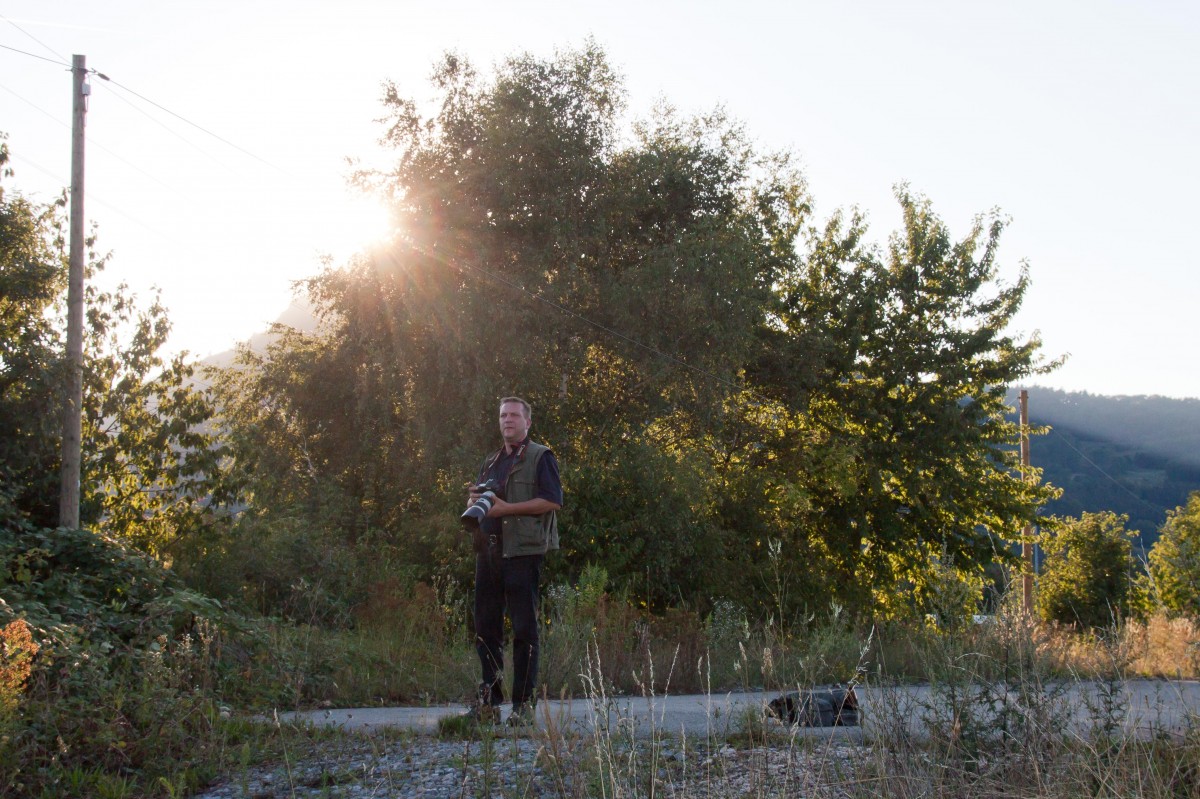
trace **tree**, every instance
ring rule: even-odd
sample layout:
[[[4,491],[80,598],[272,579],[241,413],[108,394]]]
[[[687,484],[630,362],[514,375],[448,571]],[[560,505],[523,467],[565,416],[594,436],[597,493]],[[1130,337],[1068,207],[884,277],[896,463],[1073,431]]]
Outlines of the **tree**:
[[[1029,283],[1027,268],[1011,286],[997,280],[997,255],[1004,222],[997,214],[978,218],[968,234],[956,243],[929,203],[902,186],[896,192],[905,222],[883,254],[867,244],[863,217],[835,215],[822,231],[810,230],[807,256],[781,285],[779,329],[768,329],[776,355],[761,373],[770,391],[802,408],[809,440],[820,441],[826,465],[798,476],[811,505],[802,522],[827,549],[837,594],[853,605],[864,606],[871,589],[896,596],[895,587],[936,577],[937,564],[952,563],[974,580],[988,563],[1008,558],[1008,542],[1054,492],[1050,487],[1020,480],[1015,473],[1018,428],[1006,419],[1005,386],[1056,366],[1041,362],[1037,335],[1020,340],[1008,331]]]
[[[181,355],[167,362],[158,353],[171,329],[166,311],[157,301],[142,309],[125,286],[102,292],[89,282],[84,375],[83,461],[81,471],[81,521],[154,553],[205,515],[201,502],[211,494],[221,452],[200,428],[212,415],[211,405],[190,385],[192,370]],[[0,521],[16,526],[54,527],[57,523],[63,370],[62,311],[66,269],[61,202],[38,207],[17,194],[0,190],[0,477]],[[104,268],[107,258],[97,256],[89,239],[89,273],[93,276]],[[7,159],[7,149],[0,146],[0,170]]]
[[[1042,536],[1041,546],[1047,555],[1037,585],[1036,610],[1044,620],[1090,628],[1108,627],[1129,613],[1134,589],[1134,563],[1131,556],[1131,539],[1138,534],[1124,529],[1127,518],[1109,512],[1085,513],[1078,519],[1068,518],[1052,525],[1052,531]]]
[[[1149,569],[1153,589],[1162,605],[1172,612],[1200,618],[1200,490],[1190,494],[1185,505],[1168,512],[1166,521],[1160,528],[1160,537],[1149,553]]]
[[[384,100],[395,165],[359,180],[390,198],[400,235],[306,284],[325,324],[319,334],[285,336],[264,356],[246,355],[239,374],[226,378],[223,403],[258,514],[306,514],[352,548],[367,530],[425,573],[444,568],[466,577],[466,548],[453,520],[480,454],[494,444],[494,401],[513,392],[533,401],[535,434],[555,448],[564,467],[563,556],[547,562],[552,578],[573,578],[589,559],[606,569],[612,585],[655,607],[679,601],[701,604],[719,595],[767,604],[766,572],[780,565],[793,575],[789,615],[834,600],[868,614],[874,595],[941,574],[949,563],[972,580],[990,562],[1008,557],[1008,542],[1054,491],[1015,474],[1016,427],[1004,419],[1007,384],[1054,367],[1039,360],[1039,339],[1007,332],[1029,282],[1025,271],[1012,286],[998,281],[997,251],[1004,221],[992,214],[956,242],[926,200],[897,191],[906,222],[885,252],[868,245],[865,221],[837,215],[821,229],[811,226],[807,187],[786,153],[759,153],[742,127],[718,112],[686,120],[666,106],[621,133],[621,85],[600,49],[589,45],[545,60],[517,55],[483,79],[461,57],[447,56],[433,76],[439,101],[428,116],[389,85]]]
[[[111,291],[87,290],[87,329],[84,369],[84,421],[81,508],[81,520],[152,555],[164,556],[177,539],[212,521],[213,510],[230,498],[222,484],[225,448],[207,428],[215,412],[212,403],[193,383],[194,368],[182,352],[166,360],[160,353],[171,331],[168,313],[157,299],[142,307],[124,284]],[[92,260],[93,274],[108,260]]]
[[[53,304],[65,287],[65,273],[60,268],[55,243],[55,207],[39,207],[0,185],[0,486],[0,520],[13,520],[26,516],[37,525],[52,526],[57,518],[58,473],[60,418],[47,410],[61,407],[61,350],[52,317]],[[7,146],[0,138],[0,176],[10,177]]]
[[[526,55],[509,59],[485,82],[460,57],[447,57],[433,78],[442,102],[429,119],[389,86],[387,139],[399,152],[394,169],[361,178],[391,196],[403,237],[311,282],[308,287],[327,324],[322,335],[286,337],[262,359],[247,354],[241,376],[227,379],[224,405],[255,495],[294,509],[318,493],[344,498],[346,543],[352,545],[356,530],[381,529],[422,564],[429,517],[451,517],[482,452],[494,445],[494,400],[515,392],[533,401],[535,433],[556,448],[574,492],[564,515],[595,521],[628,545],[600,550],[614,587],[629,589],[653,604],[703,595],[703,586],[681,562],[649,564],[626,554],[720,550],[720,532],[703,516],[710,508],[706,462],[693,459],[683,429],[715,419],[760,344],[755,335],[776,277],[794,256],[787,232],[805,212],[803,185],[784,157],[756,155],[742,129],[720,113],[686,121],[664,108],[620,143],[617,124],[622,89],[601,51],[592,45],[542,61]],[[457,546],[453,522],[429,548],[443,558]],[[569,537],[566,562],[579,569],[591,544]],[[601,485],[622,492],[619,513]],[[269,434],[281,445],[271,448],[249,443]]]

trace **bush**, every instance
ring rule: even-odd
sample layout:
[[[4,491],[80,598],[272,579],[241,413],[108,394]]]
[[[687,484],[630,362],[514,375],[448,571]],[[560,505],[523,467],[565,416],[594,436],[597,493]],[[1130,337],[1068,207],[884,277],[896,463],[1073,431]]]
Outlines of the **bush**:
[[[1109,512],[1085,513],[1078,520],[1069,518],[1061,522],[1053,533],[1043,537],[1042,545],[1047,557],[1037,587],[1036,609],[1043,620],[1089,628],[1110,627],[1127,615],[1135,598],[1134,563],[1131,556],[1131,539],[1138,534],[1124,529],[1127,518]]]
[[[319,675],[333,672],[326,662],[301,661],[277,642],[295,637],[269,635],[269,623],[229,614],[218,602],[191,590],[159,562],[112,539],[85,530],[41,529],[18,522],[0,527],[0,787],[4,796],[97,795],[111,783],[117,795],[148,795],[161,777],[175,789],[199,787],[213,775],[224,744],[219,697],[230,702],[301,700],[306,685],[320,680],[289,680],[296,670]]]
[[[1173,613],[1200,617],[1200,491],[1190,493],[1186,505],[1168,513],[1167,519],[1160,529],[1160,537],[1149,553],[1149,570],[1154,591],[1162,605]]]
[[[25,689],[31,670],[31,663],[40,648],[32,639],[29,626],[23,619],[15,619],[0,631],[0,732],[4,731],[13,719]]]

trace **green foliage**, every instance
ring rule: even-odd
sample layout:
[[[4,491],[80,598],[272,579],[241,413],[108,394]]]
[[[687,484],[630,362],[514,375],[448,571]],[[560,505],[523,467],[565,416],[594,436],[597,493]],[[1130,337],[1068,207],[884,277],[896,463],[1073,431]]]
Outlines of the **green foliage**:
[[[62,377],[62,313],[65,266],[62,203],[38,206],[7,190],[0,193],[0,625],[5,629],[0,679],[0,779],[6,794],[143,795],[142,776],[166,775],[181,788],[196,787],[213,755],[208,749],[216,731],[216,691],[236,670],[235,660],[254,651],[246,622],[225,613],[217,602],[188,588],[148,552],[160,555],[181,538],[212,523],[221,451],[201,429],[212,413],[208,403],[190,387],[191,369],[180,356],[167,362],[157,354],[170,330],[166,312],[156,301],[142,310],[124,286],[104,293],[89,285],[83,411],[82,516],[86,529],[56,529]],[[94,276],[107,260],[89,251],[89,274]],[[7,150],[0,144],[0,167],[7,179]]]
[[[9,785],[33,785],[67,767],[100,770],[114,775],[127,766],[182,769],[203,756],[193,745],[200,726],[209,725],[215,671],[206,665],[216,646],[203,619],[222,615],[216,603],[188,590],[156,561],[109,539],[84,530],[48,529],[0,529],[0,624],[27,624],[39,649],[33,662],[16,721],[0,745],[0,777]],[[37,762],[50,770],[38,772]]]
[[[192,369],[181,354],[166,362],[158,353],[171,330],[166,310],[156,301],[142,309],[125,286],[102,292],[90,281],[86,289],[86,326],[80,518],[85,526],[95,525],[150,552],[161,552],[170,542],[210,520],[204,503],[224,499],[217,489],[222,451],[202,428],[213,414],[210,404],[191,386]],[[63,203],[36,206],[17,194],[0,192],[0,524],[51,527],[57,522],[61,417],[66,256],[63,250]],[[89,239],[88,274],[93,277],[106,265],[107,256],[97,256]]]
[[[819,432],[839,470],[815,469],[802,477],[813,511],[806,521],[827,548],[837,596],[860,608],[871,589],[886,592],[901,582],[923,583],[938,554],[966,569],[1006,557],[1006,541],[1054,493],[1051,488],[1014,477],[1016,429],[1005,417],[1004,388],[1010,382],[1054,367],[1040,362],[1036,337],[1021,341],[1006,332],[1029,284],[1026,270],[1012,286],[997,282],[997,253],[1004,222],[1000,217],[980,218],[965,238],[956,242],[928,203],[901,186],[896,192],[905,220],[883,256],[865,243],[865,224],[857,214],[847,222],[837,214],[821,232],[812,232],[807,256],[783,285],[780,330],[772,335],[784,357],[777,362],[776,391],[804,404],[807,426]]]
[[[57,496],[58,478],[57,436],[61,425],[58,415],[45,412],[60,406],[61,348],[52,313],[54,302],[66,285],[56,244],[58,206],[38,206],[0,186],[0,524],[8,524],[28,514],[37,524],[53,524],[58,505],[49,506],[45,498]],[[7,178],[8,147],[0,141],[0,169]]]
[[[720,534],[706,514],[703,476],[645,443],[629,441],[609,448],[604,463],[586,462],[570,471],[570,480],[564,488],[571,494],[571,535],[562,543],[566,562],[602,564],[616,592],[636,596],[653,609],[661,610],[714,589],[722,556]]]
[[[600,49],[591,44],[545,59],[510,57],[485,79],[460,57],[446,56],[432,79],[439,99],[428,116],[391,84],[385,92],[386,140],[398,153],[393,167],[358,179],[390,199],[401,236],[306,284],[323,324],[312,334],[281,330],[267,353],[247,353],[218,380],[224,419],[251,520],[233,527],[222,551],[249,551],[267,530],[344,549],[363,564],[382,540],[396,563],[415,564],[422,579],[470,579],[469,556],[453,521],[482,454],[494,446],[494,400],[515,392],[534,402],[534,435],[556,449],[568,498],[560,519],[564,552],[547,563],[550,578],[570,582],[592,561],[639,606],[705,608],[713,595],[736,596],[790,624],[835,599],[857,616],[872,613],[874,597],[904,586],[934,592],[937,562],[953,563],[967,576],[1008,555],[1008,541],[1055,491],[1014,474],[1017,427],[1005,419],[1005,386],[1054,367],[1039,360],[1037,338],[1019,339],[1006,332],[1029,283],[1025,269],[1011,286],[997,280],[1002,219],[993,213],[956,241],[925,199],[897,190],[905,224],[882,252],[868,244],[864,220],[836,215],[822,228],[810,226],[808,189],[787,154],[757,152],[743,128],[719,112],[687,120],[664,106],[622,138],[622,86]],[[263,606],[277,612],[288,602],[280,595]]]
[[[214,413],[210,402],[192,383],[194,370],[183,353],[165,361],[159,353],[171,331],[167,310],[156,300],[142,309],[124,285],[110,292],[87,290],[87,336],[84,372],[84,458],[81,481],[81,519],[148,552],[161,555],[177,540],[214,521],[213,510],[223,500],[221,462],[225,450],[205,428]]]
[[[154,559],[114,539],[83,530],[0,529],[0,627],[6,630],[0,656],[0,741],[0,782],[8,796],[37,796],[42,789],[66,795],[101,795],[100,785],[124,781],[132,795],[156,795],[159,777],[190,791],[204,785],[230,756],[230,723],[222,720],[222,707],[291,707],[335,695],[337,680],[349,686],[345,696],[363,702],[413,700],[426,683],[416,676],[447,665],[411,662],[408,649],[462,663],[466,656],[423,629],[418,643],[397,636],[398,626],[368,642],[232,614],[213,600],[185,587],[180,579]],[[408,601],[399,615],[410,626],[435,618],[435,607],[418,599]],[[365,695],[357,692],[380,687],[361,678],[370,671],[391,676],[394,690]],[[29,644],[8,632],[18,627],[30,630]],[[402,657],[390,647],[403,646]]]
[[[1135,598],[1134,562],[1131,556],[1131,539],[1136,533],[1125,530],[1126,518],[1107,512],[1087,514],[1078,519],[1069,518],[1052,524],[1052,530],[1042,536],[1041,545],[1047,555],[1037,585],[1036,608],[1041,619],[1086,628],[1106,628],[1127,616]]]
[[[909,583],[899,592],[878,591],[874,599],[880,619],[930,625],[934,628],[946,631],[953,631],[971,623],[975,615],[980,613],[983,602],[985,581],[983,571],[977,568],[969,570],[959,569],[941,553],[931,553],[931,566],[920,579]]]
[[[1166,521],[1160,529],[1160,537],[1149,553],[1149,571],[1155,598],[1166,608],[1173,613],[1200,618],[1200,490],[1190,493],[1186,504],[1168,513]]]
[[[42,658],[70,657],[74,647],[85,645],[106,661],[130,657],[132,650],[146,648],[163,636],[172,639],[191,628],[197,618],[216,617],[221,611],[218,603],[184,587],[174,575],[151,557],[134,551],[114,539],[83,530],[29,528],[0,531],[0,622],[21,618],[31,626],[43,648]]]

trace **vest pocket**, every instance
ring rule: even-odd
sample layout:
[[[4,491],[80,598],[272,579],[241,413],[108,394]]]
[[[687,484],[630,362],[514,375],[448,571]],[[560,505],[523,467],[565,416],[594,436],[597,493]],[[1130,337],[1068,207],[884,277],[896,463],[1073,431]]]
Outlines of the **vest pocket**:
[[[510,545],[506,550],[506,554],[513,555],[544,554],[546,547],[545,533],[543,529],[540,517],[527,516],[505,517],[505,536]]]
[[[516,529],[517,536],[517,541],[523,545],[533,544],[540,547],[543,543],[543,531],[540,517],[527,516],[525,517],[519,517],[519,522]]]

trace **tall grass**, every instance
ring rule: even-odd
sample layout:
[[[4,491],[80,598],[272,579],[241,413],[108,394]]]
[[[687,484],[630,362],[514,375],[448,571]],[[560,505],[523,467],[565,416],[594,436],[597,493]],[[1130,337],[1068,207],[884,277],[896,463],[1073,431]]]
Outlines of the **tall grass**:
[[[736,632],[737,663],[725,673],[748,684],[804,687],[801,650],[824,652],[818,674],[835,662],[870,685],[873,701],[860,744],[829,736],[806,736],[749,706],[737,718],[713,719],[707,734],[691,739],[655,727],[636,729],[610,693],[621,679],[604,671],[601,638],[596,636],[581,665],[582,692],[597,710],[586,732],[566,730],[546,711],[537,736],[556,774],[554,796],[574,799],[670,796],[743,797],[1052,797],[1200,797],[1200,727],[1194,719],[1181,730],[1136,731],[1125,724],[1124,683],[1131,664],[1150,656],[1127,657],[1126,649],[1158,623],[1177,631],[1185,626],[1153,618],[1141,628],[1124,626],[1107,635],[1084,636],[1035,624],[1019,613],[1008,612],[984,624],[943,631],[923,625],[887,628],[877,640],[859,639],[850,648],[843,633],[824,624],[786,636],[778,630],[742,628]],[[646,656],[639,692],[649,701],[678,667]],[[775,657],[794,657],[800,665],[782,679]],[[921,691],[900,690],[900,683],[920,677],[928,682]],[[761,643],[767,644],[759,658],[751,655]],[[1076,690],[1084,679],[1089,691]],[[518,790],[506,795],[531,796]]]
[[[544,590],[540,669],[543,694],[553,698],[585,695],[594,685],[588,681],[589,662],[597,662],[608,693],[634,695],[646,692],[700,693],[707,691],[766,690],[857,681],[867,666],[895,681],[941,681],[964,674],[983,680],[1096,678],[1105,676],[1200,677],[1200,625],[1159,612],[1143,622],[1126,622],[1106,631],[1084,632],[1035,622],[1013,607],[981,622],[939,626],[924,618],[874,625],[853,624],[836,606],[789,627],[750,619],[745,609],[727,600],[717,601],[706,614],[683,606],[655,615],[608,591],[603,569],[588,569],[577,586],[553,585]],[[329,703],[341,705],[460,701],[473,694],[477,665],[469,627],[468,592],[453,588],[394,583],[371,590],[371,601],[356,611],[356,626],[342,631],[312,631],[305,656],[293,656],[316,683],[293,692],[297,706]]]
[[[1200,743],[1194,730],[1177,737],[1138,738],[1118,724],[1121,681],[1133,676],[1196,677],[1200,672],[1200,632],[1195,622],[1159,614],[1095,634],[1039,625],[1010,609],[984,624],[936,625],[924,618],[870,627],[852,624],[836,607],[789,627],[755,620],[732,601],[717,602],[704,614],[685,606],[655,617],[608,590],[602,570],[590,570],[577,586],[551,586],[545,591],[541,674],[545,696],[591,697],[613,710],[613,698],[758,689],[770,692],[863,680],[877,688],[918,680],[930,685],[920,704],[887,701],[875,708],[865,747],[833,757],[829,738],[813,742],[751,710],[743,717],[721,720],[705,740],[687,741],[660,729],[639,737],[617,716],[582,737],[542,720],[543,752],[556,752],[561,797],[694,795],[696,785],[712,796],[765,796],[804,788],[806,795],[880,796],[1198,796]],[[450,585],[428,586],[397,581],[374,584],[348,626],[337,630],[265,620],[194,621],[193,626],[125,657],[128,667],[113,670],[94,657],[40,661],[17,626],[8,631],[0,659],[3,717],[0,757],[5,796],[177,796],[261,758],[276,758],[309,733],[249,724],[236,712],[278,708],[456,702],[473,693],[477,667],[466,611],[469,594]],[[1086,735],[1062,725],[1068,699],[1062,687],[1075,678],[1094,682]],[[749,762],[759,773],[749,790],[728,780]],[[52,678],[38,664],[72,669]]]

